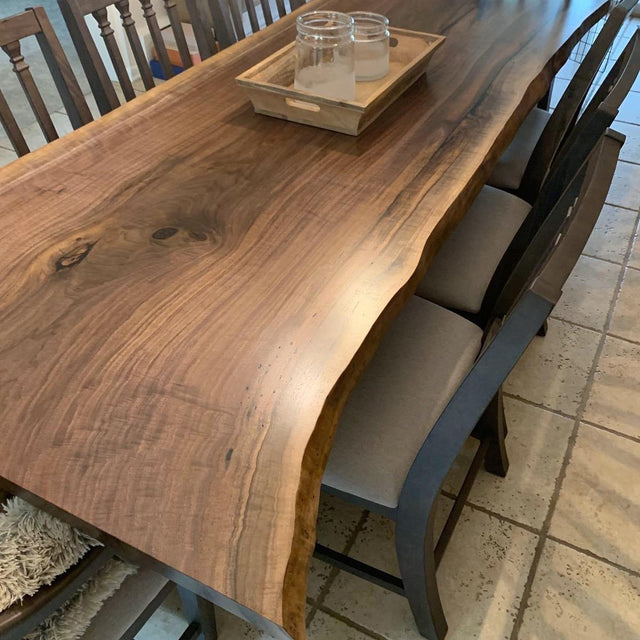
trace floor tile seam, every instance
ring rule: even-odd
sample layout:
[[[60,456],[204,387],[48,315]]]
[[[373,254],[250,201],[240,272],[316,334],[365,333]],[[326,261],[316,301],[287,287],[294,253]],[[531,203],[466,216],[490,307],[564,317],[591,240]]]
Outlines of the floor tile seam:
[[[608,558],[595,553],[587,549],[563,539],[558,536],[548,533],[546,539],[571,549],[574,551],[608,565],[609,566],[632,576],[636,578],[640,578],[640,571],[627,567]]]
[[[469,499],[467,499],[464,504],[474,510],[478,511],[495,518],[528,531],[529,532],[535,535],[539,535],[540,530],[533,526],[522,522],[476,503]],[[442,490],[440,494],[452,500],[456,500],[457,494],[448,491]]]
[[[603,329],[581,397],[580,403],[576,412],[574,425],[566,447],[565,454],[556,481],[544,522],[541,528],[539,540],[535,550],[534,555],[514,624],[510,640],[517,640],[529,602],[533,585],[551,523],[577,439],[579,429],[593,385],[598,365],[615,310],[616,304],[621,290],[624,277],[624,269],[621,269]],[[632,251],[635,233],[628,242],[623,265],[627,264]],[[638,220],[636,220],[635,232],[638,228]]]
[[[557,409],[552,408],[541,403],[536,402],[519,395],[505,391],[503,394],[504,397],[519,401],[530,406],[543,410],[563,418],[573,421],[575,420],[576,416],[575,414],[569,414]]]
[[[624,205],[614,203],[610,201],[605,201],[605,205],[632,212],[637,214],[640,208],[640,207],[632,208],[633,207],[628,207]]]
[[[592,259],[596,259],[602,262],[617,266],[622,266],[622,262],[619,262],[591,254],[589,253],[583,252],[581,255],[588,258]],[[637,212],[633,212],[636,214],[637,216]]]
[[[574,421],[576,416],[574,415],[567,414],[559,410],[553,409],[519,396],[505,392],[503,392],[504,397],[506,397],[558,416],[559,417],[569,420]],[[595,421],[583,418],[582,419],[582,423],[625,438],[635,442],[640,442],[640,439],[625,433],[614,428],[603,425]]]
[[[312,622],[317,611],[322,605],[329,592],[331,586],[340,572],[340,568],[332,566],[330,573],[326,581],[315,600],[315,603],[306,618],[307,627]],[[364,510],[348,538],[343,548],[342,553],[347,555],[355,543],[358,536],[364,527],[369,517],[369,511]]]
[[[625,439],[635,443],[640,444],[640,437],[636,437],[617,430],[583,418],[581,422],[582,424],[602,431]]]
[[[624,120],[620,118],[616,118],[612,126],[615,130],[615,123],[617,122],[625,124],[636,125],[639,123],[629,120]],[[632,92],[635,93],[639,93],[637,92]]]
[[[617,266],[622,266],[623,264],[624,257],[618,262],[597,256],[587,254],[583,252],[580,257],[586,257],[592,260],[597,260],[597,261]],[[637,213],[635,213],[635,216],[640,215]],[[629,213],[634,213],[630,211]],[[635,224],[635,219],[634,222]]]
[[[319,606],[318,610],[355,630],[376,640],[389,640],[386,636],[380,634],[356,622],[325,605]]]
[[[619,163],[630,164],[635,166],[639,166],[640,165],[640,161],[635,161],[620,157],[618,160]],[[622,123],[627,124],[631,124],[631,123],[620,121]]]
[[[505,515],[476,503],[469,499],[465,501],[465,505],[472,509],[490,516],[509,524],[517,527],[537,536],[540,534],[540,529],[526,523],[521,522],[514,518]]]
[[[615,333],[610,331],[608,332],[607,333],[607,337],[610,337],[624,342],[635,346],[640,346],[640,341],[634,340]]]
[[[569,319],[565,317],[559,316],[552,313],[549,318],[563,322],[570,325],[583,329],[594,331],[598,333],[602,333],[602,329],[598,329],[594,327],[578,322]]]

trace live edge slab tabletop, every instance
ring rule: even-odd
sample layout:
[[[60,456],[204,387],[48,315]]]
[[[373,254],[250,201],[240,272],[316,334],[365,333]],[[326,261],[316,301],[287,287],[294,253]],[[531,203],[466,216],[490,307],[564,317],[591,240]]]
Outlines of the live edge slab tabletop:
[[[0,477],[6,486],[18,491],[210,599],[260,623],[273,634],[302,640],[308,563],[313,549],[320,483],[340,410],[388,325],[409,297],[438,247],[463,216],[499,156],[580,37],[606,10],[601,0],[315,0],[301,9],[366,9],[386,14],[394,26],[447,35],[447,40],[432,59],[427,73],[358,138],[257,115],[235,77],[295,38],[295,13],[95,122],[0,170]]]

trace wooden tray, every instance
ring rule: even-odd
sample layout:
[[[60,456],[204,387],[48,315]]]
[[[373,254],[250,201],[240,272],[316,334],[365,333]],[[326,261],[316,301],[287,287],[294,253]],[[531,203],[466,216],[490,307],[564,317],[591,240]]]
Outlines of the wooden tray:
[[[294,88],[294,42],[285,47],[237,77],[236,81],[245,88],[257,113],[353,135],[358,135],[387,108],[425,72],[429,60],[434,52],[446,40],[443,36],[395,28],[391,28],[390,66],[389,73],[381,80],[356,83],[356,100],[344,101],[317,96]]]

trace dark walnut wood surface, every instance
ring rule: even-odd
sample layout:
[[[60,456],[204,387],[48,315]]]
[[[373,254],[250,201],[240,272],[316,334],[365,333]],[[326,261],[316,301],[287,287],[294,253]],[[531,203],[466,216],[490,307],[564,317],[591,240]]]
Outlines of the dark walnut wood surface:
[[[0,477],[163,564],[263,615],[297,638],[303,638],[306,573],[313,542],[320,481],[340,409],[389,322],[409,296],[439,245],[465,212],[497,158],[584,30],[598,18],[603,0],[370,0],[323,0],[306,8],[368,9],[387,14],[396,26],[448,35],[431,62],[428,73],[357,139],[257,115],[233,78],[294,38],[294,14],[124,107],[0,171]]]

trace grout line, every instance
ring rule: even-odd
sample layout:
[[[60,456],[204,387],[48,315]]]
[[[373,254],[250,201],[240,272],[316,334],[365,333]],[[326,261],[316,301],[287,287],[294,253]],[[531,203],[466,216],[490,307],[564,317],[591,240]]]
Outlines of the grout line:
[[[585,253],[581,254],[582,257],[586,257],[591,259],[595,259],[615,266],[623,266],[621,262],[619,262],[587,253]]]
[[[465,501],[465,505],[472,509],[485,514],[512,525],[523,529],[537,536],[540,534],[540,529],[522,522],[516,520],[508,516],[501,514],[483,506],[475,503],[469,500]]]
[[[517,640],[529,602],[535,578],[542,554],[545,542],[548,537],[551,523],[577,439],[579,429],[593,385],[599,362],[621,289],[624,277],[624,267],[620,272],[611,302],[605,323],[586,383],[583,389],[580,403],[576,415],[571,435],[569,439],[562,464],[554,488],[546,517],[540,532],[540,537],[534,555],[513,627],[510,640]],[[636,220],[636,229],[627,246],[623,267],[628,263],[633,247],[634,237],[638,227],[638,220]]]
[[[636,214],[638,213],[638,209],[636,208],[629,207],[611,202],[607,201],[603,204],[620,209],[623,209],[627,211],[630,211]]]
[[[640,346],[640,341],[633,340],[614,333],[608,331],[607,336],[615,339],[620,340],[625,342],[636,346]]]
[[[305,625],[309,626],[313,620],[317,611],[322,606],[330,588],[336,578],[340,572],[340,568],[332,567],[329,575],[325,583],[322,587],[309,614],[307,615]],[[369,512],[365,509],[346,542],[342,551],[347,556],[354,545],[358,536],[364,527],[369,517]]]
[[[376,640],[389,640],[384,636],[367,628],[339,613],[325,606],[321,606],[317,608],[322,612],[341,622],[351,628]]]
[[[552,319],[557,320],[576,327],[587,330],[594,331],[601,334],[603,329],[597,329],[593,327],[571,320],[561,316],[556,315],[552,313],[549,317]],[[621,266],[620,264],[615,266]]]
[[[619,162],[627,164],[635,165],[636,166],[640,165],[640,161],[636,162],[636,161],[625,159],[621,159],[621,158],[617,161]],[[623,121],[619,121],[620,123],[629,124],[633,124],[628,122]]]
[[[577,415],[572,414],[568,414],[560,410],[551,408],[547,406],[537,402],[530,400],[518,395],[508,392],[504,391],[502,396],[509,398],[522,402],[529,405],[549,412],[564,418],[574,421]]]
[[[640,443],[640,437],[636,437],[619,431],[612,428],[607,427],[588,420],[582,419],[581,422],[585,425],[595,428],[626,439],[631,441],[635,443]]]
[[[626,567],[603,556],[601,556],[587,549],[571,543],[551,534],[547,534],[547,539],[581,553],[621,571],[636,577],[640,578],[640,572]]]

